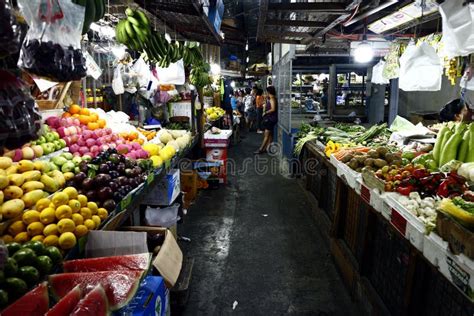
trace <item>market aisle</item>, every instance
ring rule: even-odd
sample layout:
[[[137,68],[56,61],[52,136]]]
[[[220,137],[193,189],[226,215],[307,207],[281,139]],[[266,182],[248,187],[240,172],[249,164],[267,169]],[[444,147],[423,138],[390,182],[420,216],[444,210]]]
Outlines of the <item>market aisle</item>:
[[[355,305],[351,302],[333,263],[328,249],[309,213],[310,206],[304,193],[294,179],[288,179],[277,173],[273,174],[269,171],[263,175],[256,174],[253,152],[258,146],[261,135],[251,134],[242,143],[229,150],[229,158],[235,159],[237,166],[248,165],[250,169],[241,176],[230,176],[228,185],[217,190],[201,192],[180,230],[180,234],[192,238],[192,243],[180,243],[185,253],[195,258],[195,263],[186,315],[220,315],[233,313],[243,315],[280,315],[284,314],[329,315],[357,315]],[[268,160],[264,165],[276,163],[276,159],[265,156]],[[236,308],[232,310],[233,301],[239,302]]]

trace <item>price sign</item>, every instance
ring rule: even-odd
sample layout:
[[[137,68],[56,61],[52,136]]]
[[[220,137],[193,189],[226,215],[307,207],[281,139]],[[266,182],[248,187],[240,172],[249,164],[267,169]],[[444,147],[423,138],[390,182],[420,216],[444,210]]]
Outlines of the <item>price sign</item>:
[[[362,184],[361,187],[361,194],[360,194],[363,200],[368,204],[370,204],[371,194],[371,193],[370,189],[366,187],[366,186]]]
[[[392,207],[391,220],[391,224],[404,236],[405,236],[407,224],[407,220],[396,210],[393,208]]]
[[[120,205],[122,210],[126,209],[131,203],[132,199],[132,195],[130,194],[129,194],[121,201]]]

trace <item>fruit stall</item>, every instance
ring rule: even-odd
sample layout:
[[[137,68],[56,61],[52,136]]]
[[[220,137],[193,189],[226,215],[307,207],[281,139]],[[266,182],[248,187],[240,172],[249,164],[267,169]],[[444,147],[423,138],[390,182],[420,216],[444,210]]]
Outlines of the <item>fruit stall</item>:
[[[176,227],[178,219],[194,200],[198,189],[208,187],[206,179],[199,178],[191,163],[184,171],[182,161],[191,162],[199,157],[197,147],[203,148],[205,127],[225,115],[220,107],[202,108],[203,88],[220,81],[219,76],[211,77],[207,44],[220,44],[221,40],[207,16],[202,30],[196,27],[196,32],[179,33],[157,24],[157,18],[144,8],[117,1],[46,1],[1,2],[0,11],[2,18],[0,57],[3,61],[0,70],[0,308],[1,315],[110,315],[168,315],[173,293],[181,291],[181,279],[190,277],[192,263],[186,261],[177,243]],[[194,16],[186,21],[197,25],[205,20],[200,7],[191,6]],[[223,132],[214,126],[209,132],[216,138]],[[170,209],[181,213],[164,217]]]
[[[474,312],[473,296],[474,258],[472,250],[473,196],[472,172],[474,144],[470,141],[474,131],[474,124],[450,123],[434,125],[412,134],[423,134],[422,139],[406,137],[410,133],[397,129],[395,124],[389,127],[385,124],[375,125],[369,128],[360,126],[340,123],[330,127],[303,125],[295,149],[302,163],[306,187],[318,204],[315,211],[323,230],[329,233],[331,252],[351,295],[359,299],[376,314],[418,314],[469,315]],[[388,280],[393,280],[390,287],[385,284]]]

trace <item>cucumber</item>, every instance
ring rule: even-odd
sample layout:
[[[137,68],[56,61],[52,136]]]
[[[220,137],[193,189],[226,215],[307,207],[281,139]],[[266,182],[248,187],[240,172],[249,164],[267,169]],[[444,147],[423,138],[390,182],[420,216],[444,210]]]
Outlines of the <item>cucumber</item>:
[[[447,132],[450,131],[448,127],[446,126],[445,126],[439,131],[435,145],[433,149],[433,155],[435,160],[438,164],[439,166],[441,150],[443,145],[444,139]]]
[[[452,160],[455,160],[457,155],[459,144],[461,143],[462,139],[462,138],[461,134],[455,133],[450,136],[448,140],[444,146],[440,156],[440,161],[439,166],[442,166]]]
[[[459,145],[459,150],[457,156],[457,160],[464,162],[466,160],[468,151],[469,151],[470,135],[470,131],[468,130],[464,132],[464,134],[463,139],[460,146]]]

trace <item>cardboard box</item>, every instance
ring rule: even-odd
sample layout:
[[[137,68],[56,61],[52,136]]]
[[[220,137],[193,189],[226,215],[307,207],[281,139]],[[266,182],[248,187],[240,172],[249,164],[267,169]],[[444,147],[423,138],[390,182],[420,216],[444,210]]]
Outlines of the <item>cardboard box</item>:
[[[146,276],[142,281],[133,299],[125,306],[112,314],[115,316],[149,316],[154,315],[165,316],[169,307],[169,292],[165,285],[164,278],[157,276]]]
[[[164,279],[167,287],[169,288],[173,287],[177,280],[181,270],[183,259],[183,254],[172,233],[168,229],[159,227],[133,226],[121,227],[122,231],[91,231],[88,235],[88,240],[86,246],[86,257],[94,257],[115,256],[150,252],[154,249],[149,249],[148,244],[149,237],[163,236],[163,241],[159,251],[152,261],[152,265]]]
[[[145,204],[161,206],[168,206],[172,204],[180,193],[181,192],[180,183],[180,174],[179,169],[172,169],[143,199],[142,204]]]
[[[121,229],[128,232],[136,232],[145,233],[153,236],[156,235],[164,235],[164,240],[156,257],[153,259],[152,264],[158,273],[164,278],[166,286],[169,288],[173,287],[179,276],[181,270],[183,259],[183,254],[172,233],[168,229],[159,227],[135,226],[131,226],[127,227],[122,227]]]
[[[206,160],[210,162],[218,162],[219,166],[217,170],[216,169],[216,174],[219,181],[219,183],[226,183],[227,181],[227,148],[208,148],[206,152]]]
[[[221,130],[221,133],[217,134],[214,134],[210,132],[212,131],[207,131],[204,135],[204,146],[207,148],[227,148],[230,142],[230,138],[232,134],[232,130]]]

